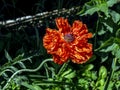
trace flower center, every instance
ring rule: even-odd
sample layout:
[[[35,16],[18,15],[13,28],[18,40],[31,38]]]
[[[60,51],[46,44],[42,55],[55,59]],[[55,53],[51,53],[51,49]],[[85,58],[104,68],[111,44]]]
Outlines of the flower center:
[[[74,39],[73,35],[71,34],[65,34],[64,38],[66,42],[72,42]]]

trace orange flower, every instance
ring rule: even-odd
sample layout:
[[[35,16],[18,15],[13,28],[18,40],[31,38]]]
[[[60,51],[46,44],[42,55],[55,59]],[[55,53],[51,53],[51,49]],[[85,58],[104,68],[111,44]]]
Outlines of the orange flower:
[[[55,63],[62,64],[68,61],[68,59],[72,60],[72,62],[79,64],[85,63],[87,61],[91,58],[92,54],[92,44],[88,43],[88,38],[91,38],[92,37],[92,33],[88,33],[88,30],[85,24],[84,25],[81,21],[77,20],[74,21],[72,27],[68,22],[68,20],[61,17],[55,20],[56,22],[56,24],[58,28],[58,30],[54,29],[47,28],[46,33],[43,39],[43,44],[45,48],[46,48],[48,53],[53,55],[53,59]]]

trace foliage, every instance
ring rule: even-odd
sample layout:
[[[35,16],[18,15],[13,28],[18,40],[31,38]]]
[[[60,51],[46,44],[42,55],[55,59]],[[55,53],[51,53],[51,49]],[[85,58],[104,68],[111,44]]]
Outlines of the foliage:
[[[86,23],[88,27],[88,30],[92,32],[94,36],[89,42],[93,44],[93,55],[91,59],[86,63],[77,65],[71,62],[68,62],[62,65],[58,65],[53,62],[51,55],[48,55],[46,51],[43,46],[42,40],[45,33],[45,27],[52,25],[48,23],[47,26],[41,27],[40,28],[36,27],[32,27],[28,25],[27,28],[22,28],[18,31],[10,30],[0,30],[0,90],[119,90],[120,88],[120,5],[120,0],[75,0],[67,0],[69,1],[63,0],[56,0],[53,3],[52,0],[39,0],[33,7],[33,12],[35,13],[42,12],[48,9],[51,10],[56,9],[60,9],[65,7],[67,8],[71,8],[79,5],[81,10],[77,14],[70,18],[70,23],[75,19],[79,19]],[[13,0],[11,6],[18,10],[17,5],[16,7],[17,0]],[[3,0],[4,4],[8,9],[9,4]],[[46,7],[46,2],[49,2],[50,7]],[[4,20],[2,16],[0,18]],[[54,27],[54,22],[52,26]],[[5,6],[2,7],[5,8]],[[47,18],[46,21],[47,23]]]

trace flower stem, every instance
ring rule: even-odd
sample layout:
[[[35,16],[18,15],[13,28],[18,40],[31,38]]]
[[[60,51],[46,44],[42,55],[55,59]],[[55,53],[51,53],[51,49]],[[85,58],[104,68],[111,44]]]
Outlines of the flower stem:
[[[44,64],[45,63],[49,61],[54,61],[51,59],[47,59],[43,61],[37,68],[33,69],[23,69],[19,70],[12,75],[9,79],[5,85],[2,90],[5,90],[10,82],[15,76],[16,75],[19,73],[26,72],[35,72],[39,70]]]
[[[113,58],[115,59],[112,61],[110,73],[108,78],[104,87],[104,90],[108,90],[108,89],[111,79],[112,78],[115,71],[116,66],[117,58]]]

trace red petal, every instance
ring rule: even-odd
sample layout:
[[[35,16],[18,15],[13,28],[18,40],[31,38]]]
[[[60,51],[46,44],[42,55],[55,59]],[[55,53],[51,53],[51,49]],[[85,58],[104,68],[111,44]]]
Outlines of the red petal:
[[[70,30],[71,26],[69,25],[68,20],[61,17],[60,18],[56,18],[55,22],[56,20],[56,24],[60,32],[65,34],[66,33],[70,32]]]
[[[72,61],[73,62],[79,64],[85,63],[86,62],[91,58],[92,54],[92,44],[87,43],[85,46],[79,47],[80,46],[75,46],[72,50],[70,54],[70,58]]]

